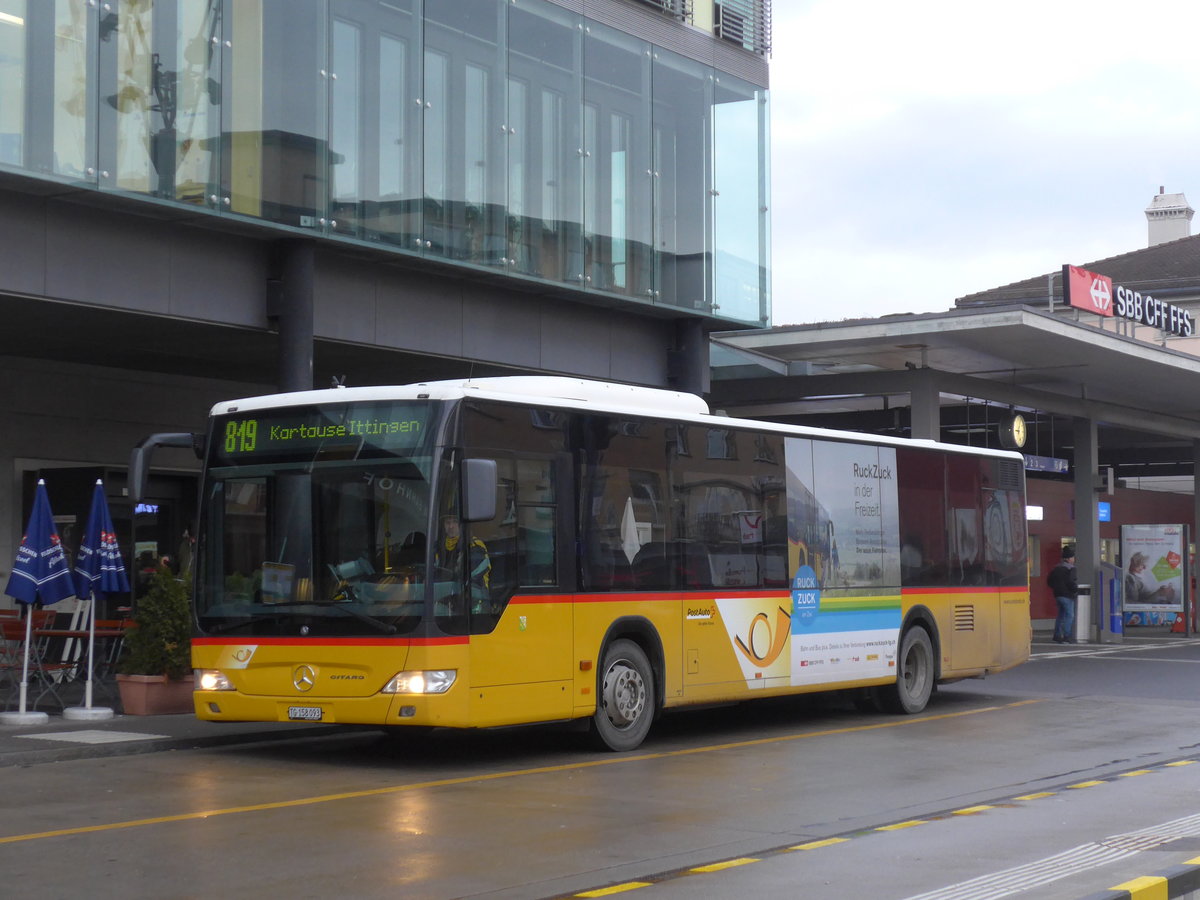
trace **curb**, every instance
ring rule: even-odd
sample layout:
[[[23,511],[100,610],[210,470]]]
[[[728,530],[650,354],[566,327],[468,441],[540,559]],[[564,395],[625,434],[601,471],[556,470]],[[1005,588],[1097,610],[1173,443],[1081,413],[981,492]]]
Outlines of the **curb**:
[[[1079,900],[1182,900],[1193,897],[1195,892],[1200,891],[1200,856],[1186,861],[1184,864],[1166,869],[1152,876],[1142,876],[1112,887],[1108,890],[1087,895]]]
[[[313,728],[286,729],[258,732],[244,732],[204,736],[168,737],[107,743],[33,748],[0,753],[0,768],[66,761],[136,755],[175,750],[187,750],[240,745],[316,739],[362,729],[353,726],[324,725]]]

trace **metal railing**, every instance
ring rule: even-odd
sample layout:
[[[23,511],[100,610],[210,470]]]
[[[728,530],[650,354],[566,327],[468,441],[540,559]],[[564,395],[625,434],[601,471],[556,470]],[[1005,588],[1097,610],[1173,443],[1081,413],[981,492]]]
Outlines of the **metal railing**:
[[[718,36],[742,47],[747,50],[765,56],[771,52],[771,0],[722,0],[716,7],[716,31]]]

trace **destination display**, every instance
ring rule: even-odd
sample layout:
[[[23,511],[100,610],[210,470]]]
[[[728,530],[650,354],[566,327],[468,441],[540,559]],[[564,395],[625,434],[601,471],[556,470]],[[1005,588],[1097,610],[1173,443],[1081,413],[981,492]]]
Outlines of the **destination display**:
[[[430,408],[426,405],[409,403],[346,405],[279,410],[259,410],[215,419],[211,449],[214,465],[279,458],[305,457],[321,454],[363,456],[390,455],[399,450],[410,450],[423,445],[429,429]]]

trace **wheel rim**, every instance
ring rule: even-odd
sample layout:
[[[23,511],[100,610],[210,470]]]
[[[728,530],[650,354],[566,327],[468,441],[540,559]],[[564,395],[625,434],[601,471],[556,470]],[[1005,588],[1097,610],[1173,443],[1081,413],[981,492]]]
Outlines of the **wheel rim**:
[[[646,688],[644,680],[636,668],[624,660],[619,660],[610,667],[605,675],[602,698],[606,716],[613,725],[619,728],[628,727],[638,720],[646,706]]]
[[[911,697],[918,697],[923,690],[925,682],[928,676],[928,669],[926,655],[921,644],[914,642],[905,657],[904,662],[903,680],[906,693]]]

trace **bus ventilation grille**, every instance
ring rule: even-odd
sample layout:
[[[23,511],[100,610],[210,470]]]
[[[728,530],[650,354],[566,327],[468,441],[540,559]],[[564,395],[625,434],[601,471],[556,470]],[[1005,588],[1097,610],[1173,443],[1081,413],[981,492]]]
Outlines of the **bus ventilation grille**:
[[[1011,460],[1000,460],[997,474],[998,488],[1005,490],[1020,490],[1022,486],[1022,479],[1023,469],[1021,463]]]
[[[973,605],[960,605],[954,607],[954,626],[956,631],[975,631],[975,609]]]

